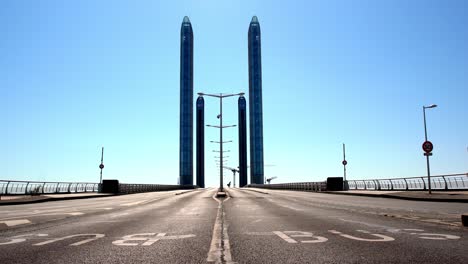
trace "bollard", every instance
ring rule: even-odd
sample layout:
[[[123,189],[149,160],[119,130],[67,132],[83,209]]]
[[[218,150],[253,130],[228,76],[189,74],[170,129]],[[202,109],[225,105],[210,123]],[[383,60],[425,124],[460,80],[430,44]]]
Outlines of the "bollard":
[[[462,225],[466,227],[468,227],[468,213],[463,214],[461,215]]]

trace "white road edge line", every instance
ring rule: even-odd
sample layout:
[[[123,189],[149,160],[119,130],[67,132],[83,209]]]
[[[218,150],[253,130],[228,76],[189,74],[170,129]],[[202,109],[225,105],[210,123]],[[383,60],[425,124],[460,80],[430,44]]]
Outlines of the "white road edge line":
[[[212,198],[218,202],[218,208],[216,220],[214,225],[212,238],[207,258],[207,262],[224,263],[234,263],[232,260],[232,256],[230,250],[230,244],[227,229],[227,224],[224,222],[223,202],[216,198],[216,191]],[[229,196],[225,201],[229,200],[230,198]]]

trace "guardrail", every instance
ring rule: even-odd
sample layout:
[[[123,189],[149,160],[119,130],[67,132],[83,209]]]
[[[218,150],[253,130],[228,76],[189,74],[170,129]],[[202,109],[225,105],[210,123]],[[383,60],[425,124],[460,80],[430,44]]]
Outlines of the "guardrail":
[[[196,186],[190,185],[188,186],[174,185],[170,185],[148,184],[131,184],[119,183],[119,188],[118,192],[121,194],[128,194],[135,193],[148,192],[163,191],[167,191],[185,189],[192,189],[199,188]]]
[[[420,177],[399,178],[387,179],[354,180],[348,180],[347,182],[350,190],[403,190],[407,191],[418,190],[428,190],[428,181],[427,176],[422,176]],[[445,191],[468,190],[468,173],[464,174],[457,174],[439,175],[431,176],[431,190]]]
[[[98,183],[78,182],[49,182],[27,181],[0,180],[0,195],[30,195],[49,194],[70,193],[93,192],[98,192]]]
[[[247,187],[258,188],[270,189],[285,190],[308,191],[313,191],[317,192],[326,191],[327,187],[327,182],[325,181],[323,182],[303,182],[291,183],[269,184],[251,184],[247,185]]]

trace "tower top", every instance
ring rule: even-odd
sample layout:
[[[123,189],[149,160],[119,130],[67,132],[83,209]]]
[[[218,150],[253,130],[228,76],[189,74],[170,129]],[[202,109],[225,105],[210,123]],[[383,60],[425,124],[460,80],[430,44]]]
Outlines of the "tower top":
[[[257,16],[253,16],[251,22],[252,23],[259,23],[258,20]]]
[[[184,16],[183,21],[183,23],[191,23],[190,20],[188,16]]]

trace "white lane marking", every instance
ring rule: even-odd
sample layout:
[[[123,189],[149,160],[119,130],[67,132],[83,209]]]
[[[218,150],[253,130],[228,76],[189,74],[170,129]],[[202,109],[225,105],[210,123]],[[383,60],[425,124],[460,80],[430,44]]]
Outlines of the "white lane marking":
[[[49,235],[47,234],[24,234],[26,235],[21,235],[15,236],[11,238],[10,237],[11,241],[5,242],[1,242],[0,245],[6,245],[20,243],[26,241],[28,237],[36,236],[39,237],[44,237]]]
[[[329,230],[330,233],[339,235],[346,238],[354,240],[362,241],[375,242],[385,242],[394,241],[395,239],[391,237],[379,234],[372,234],[368,231],[362,230],[357,230],[355,231],[378,237],[380,239],[370,239],[357,237],[350,235],[345,234],[341,232],[334,230]]]
[[[228,235],[227,230],[227,224],[224,220],[223,202],[215,197],[216,193],[211,197],[218,202],[218,208],[217,215],[213,229],[213,233],[209,253],[208,251],[207,262],[226,263],[233,263],[231,254],[230,249],[230,244]],[[229,195],[224,201],[224,202],[230,199]]]
[[[27,219],[20,219],[18,220],[1,221],[0,220],[0,224],[2,223],[8,226],[8,227],[20,225],[32,223]]]
[[[74,235],[71,235],[60,238],[57,238],[34,244],[32,245],[35,246],[40,246],[63,240],[70,238],[82,236],[94,236],[94,238],[91,238],[87,239],[74,243],[70,244],[70,246],[77,246],[82,245],[89,242],[96,240],[105,236],[104,234],[78,234]]]
[[[94,208],[97,210],[110,210],[114,209],[110,207],[107,207],[103,208]],[[91,210],[93,210],[93,208],[88,209]]]
[[[284,240],[289,243],[297,243],[297,241],[291,238],[282,232],[280,231],[273,231],[274,235],[275,234]]]
[[[166,233],[140,233],[138,234],[127,235],[123,237],[121,238],[123,239],[117,240],[112,242],[113,245],[122,246],[138,246],[139,244],[140,243],[136,242],[129,243],[132,241],[146,241],[140,245],[144,246],[150,246],[156,242],[162,240],[172,240],[176,239],[191,238],[196,236],[193,234],[186,235],[182,235],[166,236]]]

